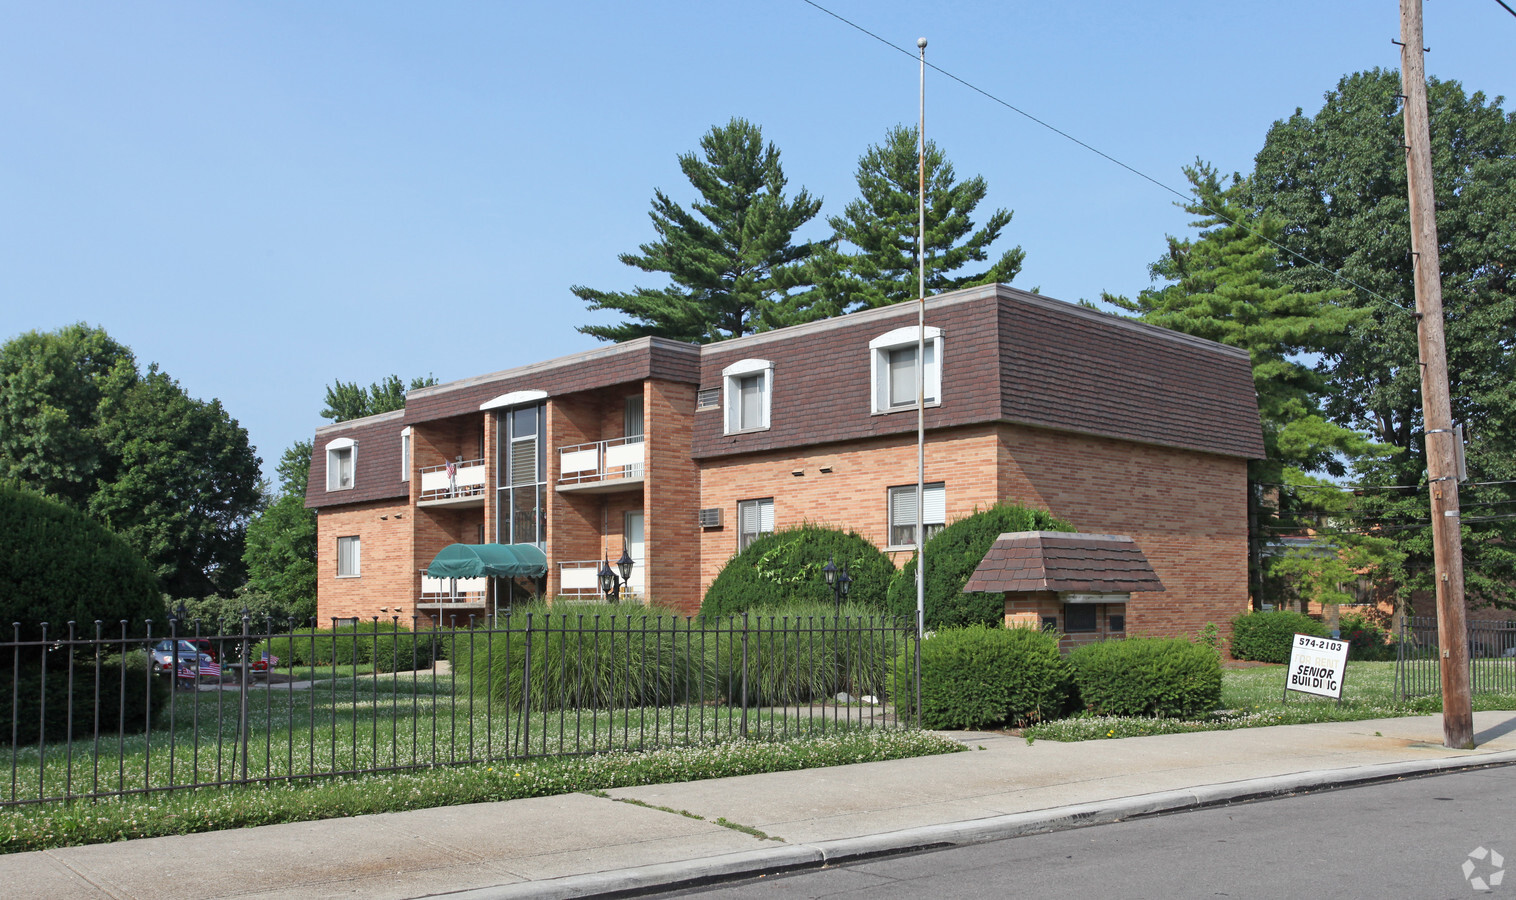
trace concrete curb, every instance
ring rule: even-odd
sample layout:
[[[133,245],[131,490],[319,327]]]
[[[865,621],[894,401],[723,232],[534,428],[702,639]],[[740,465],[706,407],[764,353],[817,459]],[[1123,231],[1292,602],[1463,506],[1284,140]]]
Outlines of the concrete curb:
[[[985,842],[1244,801],[1277,797],[1307,790],[1358,785],[1402,778],[1516,764],[1516,750],[1426,760],[1404,761],[1289,774],[1175,790],[1055,808],[896,831],[820,843],[787,845],[695,860],[469,890],[441,895],[459,900],[517,900],[521,898],[574,898],[626,896],[679,889],[754,875],[823,867],[887,855]]]

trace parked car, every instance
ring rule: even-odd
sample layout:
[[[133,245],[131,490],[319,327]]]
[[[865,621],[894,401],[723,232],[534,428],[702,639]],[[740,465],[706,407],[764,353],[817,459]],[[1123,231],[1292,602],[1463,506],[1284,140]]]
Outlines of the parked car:
[[[154,644],[150,651],[153,671],[162,674],[173,674],[176,654],[179,666],[199,672],[200,666],[214,663],[214,658],[188,640],[163,639]]]

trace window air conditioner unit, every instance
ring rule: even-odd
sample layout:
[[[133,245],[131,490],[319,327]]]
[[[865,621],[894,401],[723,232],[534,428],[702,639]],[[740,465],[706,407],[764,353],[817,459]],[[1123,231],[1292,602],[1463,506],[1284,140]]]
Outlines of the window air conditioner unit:
[[[700,528],[717,528],[722,527],[723,522],[722,517],[722,508],[706,508],[700,509],[698,515]]]

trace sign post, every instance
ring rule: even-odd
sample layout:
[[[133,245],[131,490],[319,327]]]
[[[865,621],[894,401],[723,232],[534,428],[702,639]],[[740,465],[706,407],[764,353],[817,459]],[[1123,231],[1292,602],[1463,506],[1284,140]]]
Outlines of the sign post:
[[[1288,667],[1283,701],[1287,701],[1290,690],[1337,699],[1341,704],[1350,642],[1296,633]]]

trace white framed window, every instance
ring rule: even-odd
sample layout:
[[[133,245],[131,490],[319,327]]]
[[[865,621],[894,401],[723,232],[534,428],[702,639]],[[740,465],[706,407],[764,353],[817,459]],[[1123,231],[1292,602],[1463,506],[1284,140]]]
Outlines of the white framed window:
[[[773,498],[766,498],[738,502],[738,551],[745,549],[758,537],[763,534],[771,533],[775,530]]]
[[[744,359],[723,368],[723,387],[725,410],[725,433],[765,429],[769,428],[772,386],[772,363],[766,360]]]
[[[401,431],[401,481],[410,481],[412,445],[412,427],[408,426]]]
[[[889,547],[897,548],[915,547],[916,510],[917,486],[913,485],[889,487],[888,494]],[[945,482],[926,483],[923,487],[923,511],[922,520],[928,540],[945,526]]]
[[[358,577],[361,573],[360,561],[361,549],[360,536],[344,536],[337,538],[337,577]]]
[[[348,490],[354,488],[356,465],[356,442],[348,438],[339,438],[328,443],[326,447],[327,461],[327,491]]]
[[[870,341],[872,412],[885,413],[900,410],[915,409],[917,396],[918,342],[918,328],[913,326],[894,329]],[[923,372],[925,401],[927,405],[939,405],[941,396],[941,363],[943,356],[943,337],[940,328],[926,326],[923,337],[925,363]]]

